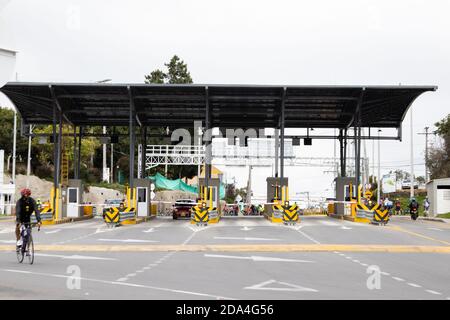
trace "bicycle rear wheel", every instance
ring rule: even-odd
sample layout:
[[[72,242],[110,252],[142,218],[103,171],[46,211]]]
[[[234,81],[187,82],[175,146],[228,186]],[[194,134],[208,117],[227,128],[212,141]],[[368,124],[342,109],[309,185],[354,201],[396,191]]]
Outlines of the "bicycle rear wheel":
[[[29,264],[33,264],[34,262],[34,244],[32,236],[30,234],[29,240],[27,244],[26,253],[26,255],[28,259]]]

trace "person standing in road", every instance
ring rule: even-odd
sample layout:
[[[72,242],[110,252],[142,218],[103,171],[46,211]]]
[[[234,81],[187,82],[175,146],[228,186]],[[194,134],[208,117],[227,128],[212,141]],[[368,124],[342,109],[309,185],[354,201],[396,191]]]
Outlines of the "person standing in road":
[[[428,199],[428,197],[427,197],[424,202],[424,215],[427,216],[428,216],[429,213],[430,203]]]

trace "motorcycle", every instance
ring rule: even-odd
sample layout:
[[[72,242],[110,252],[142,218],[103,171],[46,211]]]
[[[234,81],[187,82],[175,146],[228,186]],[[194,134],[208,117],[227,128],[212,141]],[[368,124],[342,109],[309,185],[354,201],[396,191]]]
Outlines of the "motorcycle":
[[[411,219],[413,220],[417,220],[418,216],[418,209],[416,208],[411,208],[410,211]]]

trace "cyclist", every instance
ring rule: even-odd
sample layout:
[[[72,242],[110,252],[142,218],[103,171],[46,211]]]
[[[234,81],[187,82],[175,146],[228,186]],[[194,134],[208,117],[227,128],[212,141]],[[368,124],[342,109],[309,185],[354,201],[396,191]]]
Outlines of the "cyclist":
[[[395,202],[395,211],[396,215],[400,215],[401,213],[401,203],[399,199],[397,198]]]
[[[31,223],[31,216],[34,211],[39,226],[41,225],[41,221],[40,212],[36,205],[36,201],[31,197],[31,193],[30,189],[26,188],[21,190],[21,198],[17,201],[16,206],[16,227],[15,231],[17,244],[17,247],[21,247],[22,243],[20,231],[20,224]]]

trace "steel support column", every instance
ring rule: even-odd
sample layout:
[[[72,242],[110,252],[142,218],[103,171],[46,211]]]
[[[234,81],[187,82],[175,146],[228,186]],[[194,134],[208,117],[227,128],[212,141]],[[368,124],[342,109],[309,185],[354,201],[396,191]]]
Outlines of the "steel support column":
[[[339,138],[340,156],[340,175],[341,177],[345,177],[346,173],[345,166],[345,159],[344,161],[345,153],[344,144],[343,129],[339,129]]]
[[[147,126],[143,126],[142,128],[141,126],[141,141],[142,145],[141,164],[141,172],[142,178],[145,178],[145,170],[146,154],[147,136]]]
[[[134,171],[135,149],[135,142],[134,121],[134,113],[135,109],[133,97],[131,89],[129,85],[127,88],[128,90],[130,107],[129,110],[129,137],[130,141],[129,158],[129,187],[133,189]]]
[[[286,87],[284,87],[283,90],[281,102],[281,106],[280,125],[280,176],[282,180],[284,177],[284,151],[285,123],[285,105],[286,91]]]
[[[57,115],[56,108],[57,110],[56,101],[53,101],[53,122],[52,126],[53,140],[53,168],[54,166],[53,188],[56,192],[56,190],[58,186],[57,163],[58,161],[57,148],[57,138],[56,129],[57,119]],[[53,194],[52,205],[54,209],[56,206],[56,193],[55,191]],[[50,85],[49,87],[51,92],[52,97],[54,98],[54,94],[53,89]]]
[[[275,167],[274,173],[274,177],[278,177],[279,173],[279,130],[280,129],[276,128],[274,130],[274,141],[275,151],[275,155],[274,159],[275,159],[274,163]]]
[[[79,129],[78,147],[77,152],[78,152],[77,157],[77,164],[76,175],[75,179],[80,179],[81,161],[81,148],[82,144],[83,128],[84,127],[80,126]]]
[[[362,88],[357,104],[356,108],[353,122],[354,126],[355,160],[355,184],[358,188],[361,180],[361,108],[363,101],[365,90],[365,88]]]
[[[207,141],[205,141],[205,152],[206,150],[205,157],[205,186],[209,186],[209,181],[211,177],[212,150],[212,145],[211,147],[212,142],[211,121],[211,115],[209,103],[209,91],[208,87],[205,87],[205,133],[202,137],[207,137]]]
[[[76,178],[77,162],[77,134],[76,129],[77,129],[75,125],[73,127],[73,137],[74,141],[73,146],[73,160],[74,158],[73,165],[73,175],[74,179],[78,179]]]

